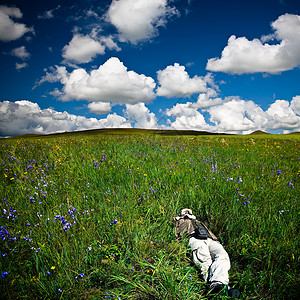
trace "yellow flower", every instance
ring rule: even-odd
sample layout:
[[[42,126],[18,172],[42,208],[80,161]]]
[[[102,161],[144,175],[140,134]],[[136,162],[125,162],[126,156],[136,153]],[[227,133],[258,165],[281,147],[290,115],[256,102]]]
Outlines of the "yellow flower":
[[[54,270],[55,268],[55,266],[53,266],[52,265],[51,270]]]

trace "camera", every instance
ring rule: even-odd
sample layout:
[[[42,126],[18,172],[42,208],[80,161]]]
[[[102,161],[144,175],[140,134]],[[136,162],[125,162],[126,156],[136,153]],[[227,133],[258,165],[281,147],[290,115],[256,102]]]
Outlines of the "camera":
[[[201,227],[200,228],[196,228],[195,231],[195,238],[204,240],[208,238],[208,233],[206,229]]]

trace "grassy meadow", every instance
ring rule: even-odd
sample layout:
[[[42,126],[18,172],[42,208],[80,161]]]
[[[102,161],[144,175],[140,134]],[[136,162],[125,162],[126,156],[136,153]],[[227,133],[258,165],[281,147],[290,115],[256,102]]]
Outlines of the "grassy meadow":
[[[0,298],[8,299],[207,299],[207,291],[197,269],[192,263],[186,241],[179,242],[175,240],[173,218],[183,208],[191,208],[197,217],[208,222],[210,228],[219,238],[231,258],[230,286],[238,288],[242,292],[241,299],[296,299],[299,294],[299,231],[300,135],[266,135],[232,136],[205,135],[195,136],[164,136],[156,134],[123,134],[82,134],[6,139],[0,140],[0,273]]]

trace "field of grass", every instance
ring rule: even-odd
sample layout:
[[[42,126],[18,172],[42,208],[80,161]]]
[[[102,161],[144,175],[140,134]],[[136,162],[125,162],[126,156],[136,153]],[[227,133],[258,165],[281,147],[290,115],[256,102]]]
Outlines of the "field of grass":
[[[243,299],[296,299],[299,294],[299,227],[300,135],[276,136],[263,135],[255,136],[164,136],[152,134],[131,135],[125,133],[118,135],[114,134],[108,135],[84,134],[6,139],[0,140],[0,273],[0,298],[8,299],[207,299],[205,285],[191,260],[186,241],[181,242],[175,241],[173,218],[183,208],[191,208],[197,217],[208,222],[211,230],[216,233],[231,258],[230,285],[239,289]]]

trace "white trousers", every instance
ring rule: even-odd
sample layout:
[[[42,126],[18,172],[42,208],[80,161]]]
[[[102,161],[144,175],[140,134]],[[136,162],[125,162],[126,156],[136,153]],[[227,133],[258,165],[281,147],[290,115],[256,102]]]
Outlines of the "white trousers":
[[[193,252],[193,260],[195,264],[199,267],[204,280],[211,283],[214,282],[219,282],[228,285],[229,281],[229,277],[228,272],[230,268],[230,260],[228,254],[220,243],[209,238],[202,240],[191,237],[189,240],[189,246]]]

